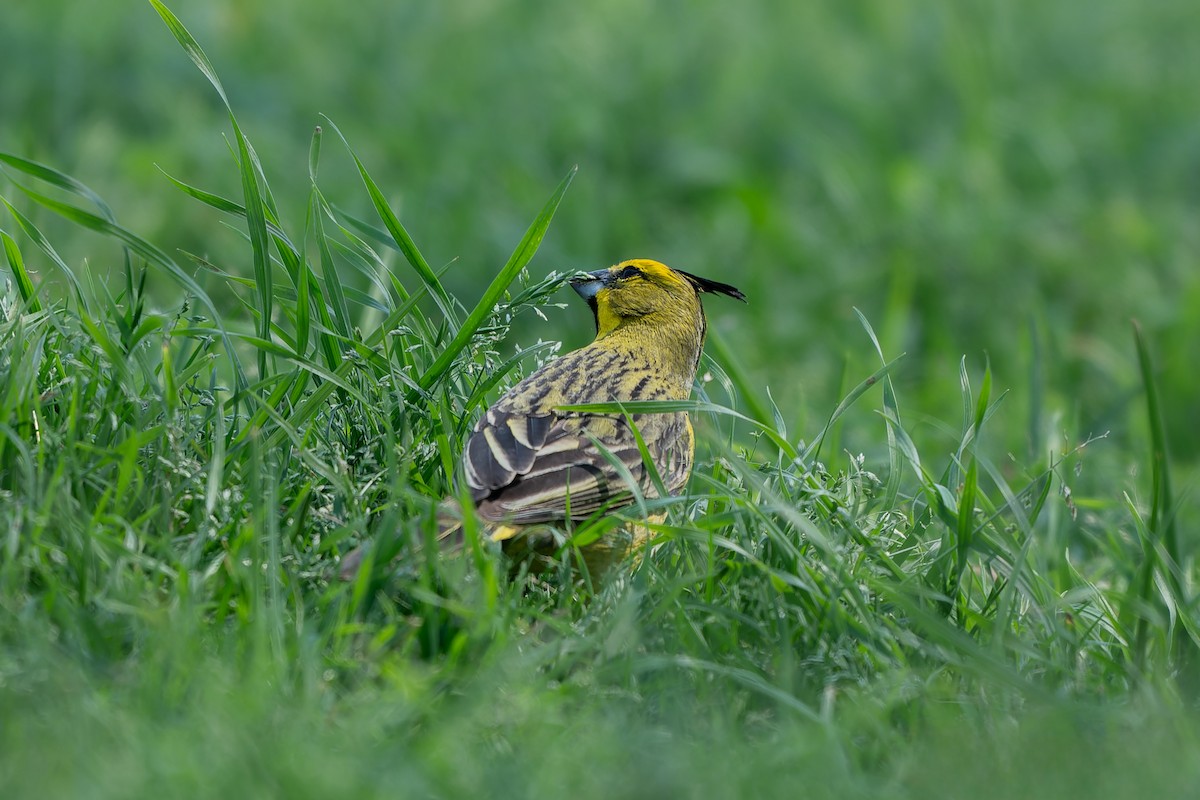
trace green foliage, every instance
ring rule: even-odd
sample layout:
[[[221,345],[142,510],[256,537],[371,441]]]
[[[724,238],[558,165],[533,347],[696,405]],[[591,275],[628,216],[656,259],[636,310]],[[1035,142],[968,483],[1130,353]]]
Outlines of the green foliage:
[[[994,268],[1014,251],[1061,279],[1078,263],[1061,255],[1056,220],[1033,220],[1026,197],[1091,220],[1089,247],[1152,248],[1167,270],[1195,236],[1168,204],[1156,235],[1100,230],[1094,214],[1142,229],[1151,210],[1124,205],[1162,185],[1172,159],[1137,150],[1138,180],[1089,209],[1076,209],[1086,185],[1051,186],[1081,160],[1045,120],[1056,93],[1025,110],[1034,122],[1016,128],[1011,91],[984,91],[1040,68],[1006,11],[791,10],[769,26],[752,5],[734,27],[776,41],[789,26],[827,26],[783,84],[821,95],[803,59],[839,63],[815,150],[780,156],[788,112],[762,121],[741,92],[767,63],[719,44],[719,16],[698,16],[675,45],[700,60],[663,106],[623,115],[628,153],[597,137],[583,162],[643,165],[664,159],[672,178],[634,190],[621,170],[563,201],[576,169],[549,163],[574,148],[561,129],[681,78],[673,58],[604,49],[610,80],[590,86],[604,105],[578,107],[511,156],[516,168],[536,162],[529,184],[477,208],[521,206],[521,224],[468,212],[438,223],[426,210],[397,211],[375,166],[387,148],[331,125],[352,163],[349,179],[323,167],[323,130],[311,137],[305,170],[287,173],[287,147],[254,148],[238,102],[188,29],[159,1],[151,4],[216,91],[233,130],[232,169],[199,171],[240,200],[172,178],[180,199],[228,223],[229,238],[175,259],[169,233],[140,234],[83,182],[22,155],[0,153],[9,183],[0,238],[8,268],[0,303],[0,778],[12,796],[273,795],[794,796],[798,784],[819,796],[984,796],[1052,787],[1054,796],[1173,794],[1195,784],[1196,567],[1168,437],[1175,398],[1154,363],[1155,338],[1138,330],[1128,369],[1139,381],[1096,400],[1149,419],[1105,440],[1090,409],[1063,399],[1066,388],[1094,386],[1086,365],[1059,353],[1072,319],[1117,303],[1104,286],[1029,307],[1035,288]],[[785,362],[796,336],[820,350],[839,312],[806,315],[785,269],[754,273],[742,330],[723,330],[741,309],[717,316],[693,414],[702,440],[695,477],[684,497],[646,502],[669,513],[648,556],[610,586],[589,586],[568,541],[550,573],[535,575],[480,542],[468,518],[466,553],[442,559],[431,541],[464,436],[483,407],[557,346],[511,347],[551,303],[563,275],[532,279],[527,268],[543,245],[563,255],[650,244],[652,221],[683,260],[761,261],[766,246],[797,247],[807,260],[858,241],[841,265],[887,255],[886,303],[859,315],[863,356],[846,357],[843,390],[812,425],[761,387],[766,364],[786,384],[824,358]],[[964,141],[882,136],[879,121],[921,93],[854,46],[832,55],[866,27],[885,53],[910,53],[910,34],[954,34],[934,61],[915,61],[915,82],[948,81]],[[423,199],[441,209],[479,169],[504,170],[485,143],[416,115],[408,132],[460,160]],[[447,57],[421,35],[451,30],[480,43],[503,16],[484,3],[479,20],[408,8],[415,46],[433,65]],[[958,392],[939,384],[950,341],[973,325],[997,353],[980,371],[956,349]],[[718,159],[710,141],[656,142],[676,116],[693,132],[718,119],[745,147]],[[878,282],[864,269],[841,272],[801,299],[815,308]],[[435,270],[408,229],[495,267]],[[543,8],[585,65],[597,58],[578,12]],[[924,274],[918,222],[930,209],[944,215],[940,256]],[[613,4],[595,12],[607,25],[662,24],[654,12]],[[334,580],[341,555],[368,540],[375,545],[354,582]],[[473,49],[458,46],[456,67],[510,100],[503,78],[470,71]],[[1031,371],[1024,413],[1002,392],[1019,364]],[[880,174],[853,161],[848,141],[872,139]],[[1013,332],[1014,317],[980,314],[1020,307],[1035,319],[1026,338]],[[939,300],[954,264],[978,282]],[[535,38],[523,59],[562,66],[549,44]],[[1037,9],[1038,31],[1064,36],[1059,11]],[[786,188],[768,185],[776,157],[796,168]],[[1162,10],[1139,17],[1136,33],[1171,22]],[[81,268],[58,239],[98,254]],[[716,99],[706,111],[683,102],[702,87]],[[961,177],[983,200],[963,207],[956,177]],[[402,85],[420,113],[440,102]],[[213,219],[188,210],[179,218],[208,231]],[[322,85],[301,59],[296,84]],[[579,542],[604,531],[603,519],[574,533]],[[495,119],[526,132],[530,114]],[[1065,377],[1047,377],[1055,358],[1072,364]],[[862,94],[873,79],[898,96]]]
[[[592,268],[642,254],[716,277],[736,275],[759,313],[715,320],[757,386],[769,384],[782,409],[816,420],[841,399],[844,376],[863,374],[870,362],[850,309],[857,305],[875,322],[884,346],[911,359],[896,381],[909,403],[940,420],[955,412],[958,358],[965,353],[976,377],[985,351],[998,375],[1012,378],[1030,367],[1027,350],[1040,347],[1042,392],[1083,435],[1110,434],[1129,450],[1142,434],[1137,361],[1128,345],[1126,320],[1137,316],[1160,344],[1165,418],[1176,439],[1175,456],[1192,462],[1199,452],[1189,343],[1200,339],[1200,302],[1193,183],[1200,123],[1193,111],[1200,8],[1190,0],[893,2],[780,4],[763,0],[695,9],[683,4],[492,2],[431,4],[367,0],[344,8],[310,0],[210,1],[184,15],[221,71],[226,94],[267,163],[280,214],[299,229],[307,212],[309,134],[324,114],[337,121],[449,292],[469,298],[490,281],[551,186],[577,163],[581,177],[543,250],[545,269]],[[6,69],[0,96],[0,149],[55,165],[103,191],[127,226],[174,253],[178,247],[240,276],[251,275],[243,238],[222,232],[210,210],[163,191],[156,165],[228,198],[241,196],[241,173],[226,169],[237,138],[221,139],[229,111],[143,4],[96,0],[87,16],[66,0],[46,0],[10,8],[0,34]],[[323,166],[322,186],[348,213],[375,216],[352,162],[339,152]],[[87,241],[48,221],[46,229],[70,264],[89,256],[95,270],[110,270]],[[1014,424],[997,433],[1015,454],[1045,441]],[[1031,401],[1029,381],[1005,381],[1022,409]],[[570,340],[586,337],[588,322],[561,316]],[[871,450],[876,438],[849,430],[853,449]],[[941,449],[953,443],[929,430],[917,430]],[[367,279],[351,272],[342,279],[361,290]]]

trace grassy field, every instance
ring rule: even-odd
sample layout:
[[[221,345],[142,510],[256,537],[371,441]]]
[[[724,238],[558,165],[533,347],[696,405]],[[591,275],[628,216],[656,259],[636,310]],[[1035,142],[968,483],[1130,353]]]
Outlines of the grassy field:
[[[1187,797],[1200,779],[1196,508],[1200,229],[1196,225],[1200,124],[1193,114],[1200,12],[1184,1],[792,4],[359,3],[338,11],[316,2],[177,4],[98,3],[91,13],[59,0],[10,8],[0,32],[0,291],[0,781],[5,797],[452,796]],[[638,255],[741,286],[751,305],[709,301],[711,336],[693,415],[701,438],[697,470],[686,495],[668,502],[657,549],[619,580],[591,587],[566,546],[558,570],[537,579],[474,541],[465,556],[439,559],[425,546],[468,427],[506,385],[591,332],[588,311],[559,291],[563,276]],[[378,543],[378,558],[352,584],[334,581],[340,557],[364,540]]]

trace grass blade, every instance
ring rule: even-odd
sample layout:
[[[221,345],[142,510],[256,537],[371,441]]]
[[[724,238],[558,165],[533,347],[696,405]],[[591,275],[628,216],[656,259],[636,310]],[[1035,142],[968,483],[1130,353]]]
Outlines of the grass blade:
[[[272,265],[269,258],[267,227],[262,196],[260,192],[257,172],[249,145],[231,111],[230,118],[238,145],[239,161],[249,234],[252,247],[256,292],[258,299],[258,330],[260,338],[270,341],[274,299]],[[259,349],[259,376],[267,375],[267,352]]]
[[[1150,532],[1159,539],[1173,562],[1179,563],[1178,537],[1172,508],[1173,504],[1168,446],[1162,409],[1158,393],[1154,369],[1148,346],[1139,323],[1134,320],[1133,328],[1140,372],[1146,399],[1152,451],[1152,484],[1151,513],[1148,523]]]
[[[335,329],[344,338],[351,338],[351,325],[349,312],[340,278],[337,273],[336,267],[324,229],[324,202],[314,187],[312,212],[313,229],[316,240],[324,280],[324,284],[333,312],[333,318],[336,323]]]
[[[46,197],[24,187],[19,187],[28,196],[36,202],[66,219],[83,227],[119,240],[149,263],[163,269],[189,293],[200,301],[211,314],[225,344],[239,390],[247,384],[239,359],[225,329],[222,317],[211,299],[195,280],[161,249],[121,226],[71,205]],[[81,290],[73,275],[63,262],[54,253],[54,257],[72,279],[78,294],[82,295]],[[0,198],[18,218],[19,223],[23,218],[7,202]],[[38,233],[34,241],[45,241]]]
[[[1145,559],[1137,589],[1137,596],[1142,603],[1188,607],[1188,599],[1179,575],[1180,555],[1165,422],[1150,350],[1140,324],[1135,319],[1132,324],[1140,372],[1146,400],[1146,408],[1151,437],[1152,465],[1152,488],[1150,516],[1146,526]],[[1166,631],[1170,638],[1170,650],[1176,659],[1185,661],[1185,676],[1195,684],[1199,676],[1195,675],[1197,648],[1190,637],[1172,624]],[[1147,618],[1140,614],[1135,627],[1135,640],[1140,651],[1145,643]],[[1155,602],[1153,573],[1160,572],[1168,591]],[[1166,557],[1166,564],[1160,563],[1159,548]]]
[[[579,167],[572,167],[535,220],[530,226],[506,264],[493,280],[480,300],[450,342],[433,363],[421,376],[417,384],[427,390],[444,375],[453,361],[466,346],[490,314],[504,292],[535,254],[558,207]]]
[[[6,231],[0,229],[0,236],[7,262],[17,282],[18,290],[24,303],[30,311],[41,311],[41,305],[31,279],[27,271],[19,248],[15,241]]]
[[[166,24],[168,28],[196,66],[209,81],[220,97],[227,109],[230,105],[226,94],[213,66],[196,40],[176,16],[159,0],[148,0]]]
[[[111,221],[115,221],[112,211],[105,201],[96,193],[84,184],[76,179],[50,167],[18,156],[6,153],[0,153],[0,161],[31,176],[82,197],[93,203],[104,217]]]
[[[23,232],[57,265],[69,282],[77,299],[82,302],[84,297],[82,286],[74,272],[64,261],[47,239],[35,225],[4,198],[0,196],[0,203],[2,201]]]
[[[443,313],[448,320],[454,321],[453,303],[437,276],[417,248],[413,240],[388,204],[383,194],[351,147],[347,139],[336,125],[326,117],[327,121],[345,145],[353,160],[367,189],[377,213],[405,258],[432,293]]]
[[[834,410],[820,433],[814,442],[808,446],[802,455],[803,461],[810,462],[818,457],[825,438],[836,422],[854,402],[889,373],[896,364],[907,355],[902,353],[878,369],[852,389],[843,399]]]
[[[237,121],[225,91],[212,64],[199,44],[182,23],[160,0],[150,0],[150,2],[189,57],[216,90],[227,110],[237,143],[239,166],[249,235],[252,247],[256,289],[258,300],[258,334],[263,339],[271,339],[271,320],[273,312],[273,283],[268,247],[267,227],[258,172],[252,150]],[[266,375],[266,352],[259,350],[259,376]]]

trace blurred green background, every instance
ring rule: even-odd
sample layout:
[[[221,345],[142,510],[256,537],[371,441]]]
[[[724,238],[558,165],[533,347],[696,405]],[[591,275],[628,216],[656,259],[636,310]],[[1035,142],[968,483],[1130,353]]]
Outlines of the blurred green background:
[[[340,127],[452,291],[470,308],[572,164],[581,167],[530,270],[537,275],[646,256],[744,288],[751,305],[712,298],[710,326],[778,405],[791,438],[812,439],[845,392],[879,365],[854,308],[871,320],[887,356],[909,353],[893,373],[905,426],[934,473],[963,441],[959,359],[977,385],[987,362],[1003,406],[986,428],[988,458],[1034,487],[1049,455],[1109,430],[1112,434],[1058,474],[1049,518],[1082,512],[1079,526],[1044,521],[1021,554],[1049,552],[1063,608],[1102,603],[1164,632],[1178,624],[1127,583],[1140,552],[1152,458],[1129,319],[1141,319],[1155,355],[1182,505],[1183,582],[1195,571],[1200,384],[1193,367],[1200,337],[1200,3],[1172,0],[743,3],[602,2],[175,0],[168,3],[205,47],[262,162],[289,232],[304,229],[311,131],[325,113]],[[231,786],[286,786],[290,794],[380,796],[385,790],[468,795],[529,782],[585,794],[670,794],[674,786],[793,797],[798,784],[820,795],[936,797],[947,775],[969,776],[950,796],[1013,796],[1012,783],[1058,797],[1171,795],[1194,783],[1195,704],[1160,666],[1104,660],[1108,639],[1066,618],[1004,634],[958,620],[983,645],[976,660],[955,665],[958,649],[932,638],[861,686],[841,658],[873,659],[870,638],[813,627],[827,649],[795,651],[756,572],[730,570],[718,597],[698,600],[669,571],[647,613],[639,586],[572,627],[557,662],[579,673],[561,684],[539,664],[561,628],[525,628],[541,607],[516,587],[521,606],[496,613],[501,639],[483,662],[423,660],[388,640],[392,618],[369,617],[362,651],[319,649],[346,593],[306,573],[295,643],[276,654],[307,688],[276,681],[278,663],[240,664],[268,633],[174,607],[172,591],[223,604],[241,577],[170,583],[121,564],[114,588],[75,608],[67,583],[29,588],[19,563],[11,603],[17,647],[0,647],[1,717],[12,764],[0,763],[0,784],[41,796],[49,784],[78,795],[135,796],[128,784],[195,786],[194,796],[229,796]],[[155,168],[226,197],[241,198],[225,109],[145,0],[14,0],[0,11],[0,147],[74,175],[107,198],[121,223],[166,250],[196,253],[238,276],[254,275],[241,223],[183,195]],[[714,657],[714,668],[757,662],[747,686],[793,692],[792,655],[826,681],[819,724],[796,731],[729,695],[726,681],[604,677],[608,651],[644,647],[648,656]],[[0,172],[0,192],[30,216],[75,268],[85,262],[100,282],[123,266],[113,245],[28,203]],[[1047,715],[982,682],[996,654],[1019,661],[1023,674],[1078,665],[1082,690],[1050,674]],[[352,162],[327,131],[319,184],[332,204],[365,219],[375,218]],[[885,471],[887,443],[876,392],[846,414],[838,445],[871,453],[864,469]],[[585,342],[592,329],[588,313],[565,291],[566,309],[522,320],[513,339]],[[196,267],[207,291],[244,321],[233,289]],[[17,235],[29,264],[47,281],[56,273],[34,245]],[[160,310],[179,306],[176,284],[158,279],[152,289]],[[103,489],[105,460],[72,466]],[[82,649],[53,615],[90,626]],[[237,495],[257,484],[232,468],[224,476]],[[1068,705],[1075,690],[1104,709]]]
[[[1192,364],[1200,331],[1200,180],[1200,7],[1192,0],[781,3],[495,2],[424,3],[369,0],[344,5],[306,0],[180,0],[172,6],[213,59],[292,228],[303,225],[310,134],[324,112],[344,131],[435,268],[451,263],[446,283],[471,304],[570,165],[581,168],[532,269],[594,268],[643,255],[744,288],[752,305],[710,302],[713,326],[780,405],[792,436],[812,438],[844,390],[874,369],[877,357],[851,309],[860,308],[876,327],[888,356],[910,353],[896,377],[902,403],[917,420],[959,418],[958,361],[964,355],[976,377],[989,358],[999,389],[1010,390],[1007,448],[1044,455],[1056,426],[1072,440],[1111,429],[1121,451],[1142,458],[1141,409],[1129,319],[1140,318],[1156,346],[1176,459],[1195,462],[1200,440],[1192,420],[1200,395]],[[220,103],[147,3],[126,1],[8,3],[0,35],[0,149],[43,161],[78,177],[110,201],[122,223],[159,244],[202,254],[231,271],[251,276],[248,251],[215,213],[172,188],[154,166],[204,188],[239,198]],[[366,217],[370,206],[344,151],[327,136],[320,181],[331,202]],[[72,261],[105,269],[97,242],[28,208]],[[591,321],[577,306],[527,330],[528,336],[586,341]],[[882,448],[882,424],[851,444]],[[1039,395],[1064,418],[1043,420],[1040,415]],[[177,302],[163,285],[162,305]]]

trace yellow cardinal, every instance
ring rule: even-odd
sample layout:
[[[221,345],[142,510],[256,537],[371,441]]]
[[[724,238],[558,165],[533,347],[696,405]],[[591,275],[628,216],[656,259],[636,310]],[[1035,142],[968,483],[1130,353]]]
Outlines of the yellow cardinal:
[[[584,520],[600,510],[615,511],[635,501],[623,471],[627,471],[645,498],[658,497],[658,488],[643,458],[633,431],[623,415],[561,411],[562,406],[645,400],[686,400],[690,395],[707,333],[701,293],[720,293],[744,301],[744,294],[732,286],[673,269],[653,260],[635,259],[571,280],[573,289],[587,301],[595,317],[597,336],[591,344],[554,360],[514,386],[482,415],[463,451],[461,477],[488,536],[507,549],[544,551],[553,541],[548,529]],[[694,460],[694,434],[687,412],[634,414],[630,416],[668,493],[675,494],[687,484]],[[636,525],[609,532],[580,549],[594,578],[645,541],[649,531]],[[343,574],[354,574],[359,563],[352,553],[343,566]]]

